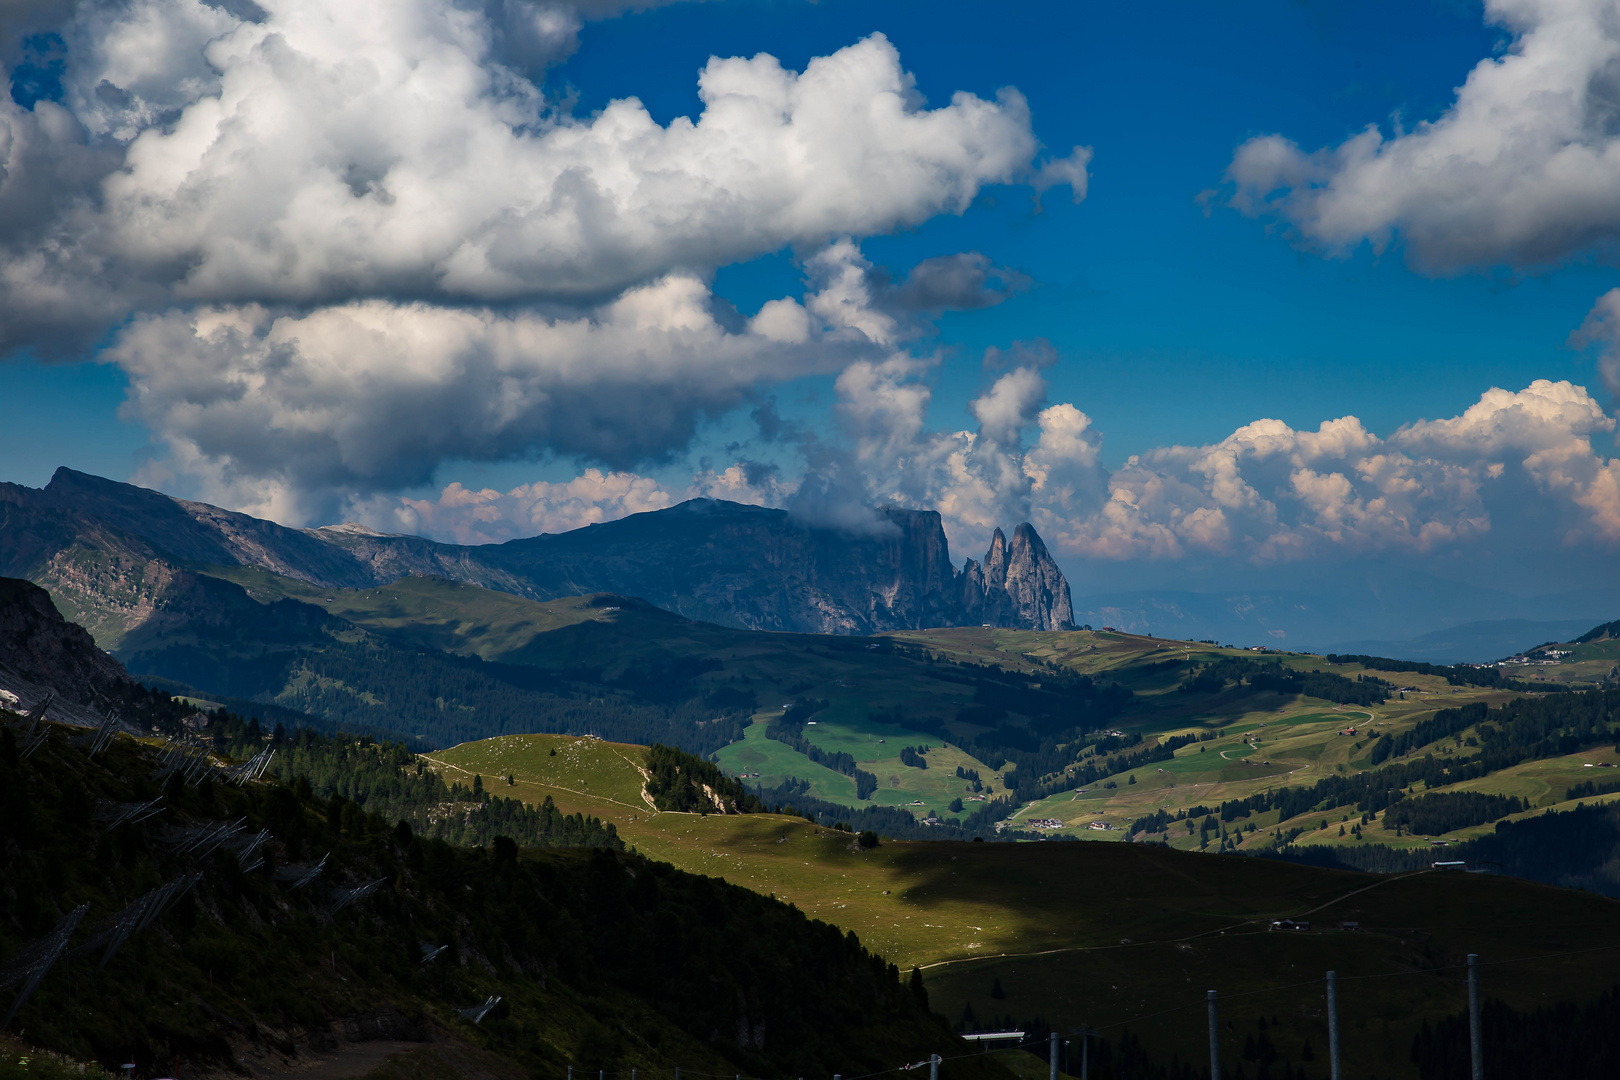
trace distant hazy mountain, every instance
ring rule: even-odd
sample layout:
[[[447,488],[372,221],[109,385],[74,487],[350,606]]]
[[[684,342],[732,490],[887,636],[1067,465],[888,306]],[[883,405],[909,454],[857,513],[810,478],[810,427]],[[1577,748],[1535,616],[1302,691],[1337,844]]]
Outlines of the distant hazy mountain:
[[[104,647],[114,648],[131,631],[166,618],[176,603],[192,604],[201,588],[196,571],[209,565],[255,566],[328,588],[386,584],[409,574],[432,574],[536,599],[604,592],[635,596],[691,618],[750,629],[848,633],[983,623],[1035,629],[1064,629],[1073,623],[1068,584],[1033,528],[1021,523],[1009,541],[999,529],[983,561],[955,569],[937,512],[881,508],[873,528],[857,533],[809,525],[780,510],[707,499],[564,533],[476,547],[443,544],[413,536],[385,535],[354,524],[302,530],[61,468],[43,490],[0,483],[0,572],[46,585],[69,617],[87,627]]]
[[[1444,662],[1493,660],[1547,640],[1566,639],[1620,613],[1620,589],[1605,582],[1577,594],[1522,597],[1497,589],[1472,586],[1416,572],[1371,563],[1331,568],[1310,588],[1178,590],[1143,590],[1080,596],[1074,600],[1075,622],[1165,637],[1324,652],[1347,652]]]
[[[1501,659],[1542,644],[1569,641],[1592,628],[1590,620],[1535,621],[1517,618],[1474,622],[1422,635],[1406,641],[1366,640],[1343,642],[1321,651],[1388,657],[1437,663],[1480,663]]]

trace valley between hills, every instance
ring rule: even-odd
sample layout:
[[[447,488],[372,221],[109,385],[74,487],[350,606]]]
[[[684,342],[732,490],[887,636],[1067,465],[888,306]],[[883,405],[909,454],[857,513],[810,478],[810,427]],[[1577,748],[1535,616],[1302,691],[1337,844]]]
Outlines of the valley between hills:
[[[1006,595],[966,626],[911,625],[928,606],[865,612],[859,634],[746,625],[762,611],[802,612],[837,598],[826,592],[740,600],[730,624],[693,618],[624,591],[553,594],[494,574],[492,556],[417,547],[411,538],[314,536],[127,487],[69,477],[60,492],[0,501],[5,568],[38,581],[6,580],[0,622],[11,829],[0,915],[0,977],[23,986],[52,933],[64,934],[63,969],[16,998],[30,1045],[105,1065],[126,1054],[179,1075],[283,1075],[346,1059],[367,1075],[547,1075],[565,1067],[845,1075],[942,1052],[948,1080],[1000,1080],[1045,1068],[1026,1048],[977,1055],[960,1035],[1013,1027],[1035,1040],[1092,1027],[1097,1076],[1197,1080],[1204,990],[1219,988],[1234,1068],[1281,1080],[1322,1076],[1321,973],[1341,973],[1351,1075],[1441,1077],[1459,1042],[1464,957],[1485,956],[1491,1008],[1520,1034],[1493,1053],[1601,1046],[1620,1002],[1620,623],[1488,667],[1262,650],[1051,623],[1068,586],[1040,569],[1033,529],[984,562]],[[99,976],[73,960],[128,911],[178,880],[199,891]],[[866,1010],[786,990],[792,971],[765,956],[819,957]],[[258,829],[263,858],[190,855],[186,837]],[[669,517],[679,527],[799,529],[721,506]],[[96,1028],[60,1008],[83,993],[118,1020]],[[441,944],[461,958],[443,976],[416,969]],[[648,968],[615,939],[619,926],[660,958]],[[700,582],[710,613],[735,579]],[[694,1013],[689,986],[727,986]],[[158,815],[141,825],[118,815],[138,804]],[[407,555],[430,570],[387,577]],[[381,1031],[400,1045],[371,1061]]]

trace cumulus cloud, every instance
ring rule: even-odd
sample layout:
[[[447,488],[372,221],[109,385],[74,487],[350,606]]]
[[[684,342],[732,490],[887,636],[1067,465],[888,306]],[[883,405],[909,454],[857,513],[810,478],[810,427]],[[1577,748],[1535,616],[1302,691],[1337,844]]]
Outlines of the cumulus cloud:
[[[979,422],[981,436],[1003,446],[1015,445],[1019,441],[1023,427],[1030,422],[1038,405],[1044,400],[1046,385],[1044,378],[1033,368],[1019,367],[998,378],[985,394],[971,402],[970,410]]]
[[[1227,171],[1229,204],[1247,215],[1279,218],[1306,246],[1341,255],[1368,241],[1377,251],[1400,241],[1412,266],[1429,274],[1507,267],[1520,272],[1546,269],[1584,255],[1613,263],[1620,254],[1620,20],[1612,0],[1485,0],[1485,18],[1513,34],[1503,55],[1480,60],[1441,117],[1404,130],[1398,121],[1388,136],[1374,124],[1338,145],[1307,151],[1281,134],[1261,135],[1240,145]],[[1599,299],[1571,344],[1599,347],[1599,373],[1609,391],[1620,398],[1620,353],[1615,346],[1616,291]]]
[[[592,468],[567,481],[526,483],[504,492],[489,488],[474,491],[452,481],[434,499],[376,498],[352,506],[355,515],[379,528],[428,536],[442,541],[469,544],[492,543],[547,533],[558,533],[635,514],[662,509],[691,498],[712,498],[755,505],[780,506],[794,495],[796,484],[782,484],[777,465],[743,460],[719,470],[707,468],[694,475],[685,490],[671,490],[655,478],[628,471],[608,471]]]
[[[684,448],[700,420],[741,404],[762,386],[879,357],[926,330],[928,313],[997,303],[1029,283],[975,251],[924,261],[898,286],[861,256],[859,239],[965,210],[987,183],[1065,183],[1084,193],[1084,153],[1038,167],[1027,105],[1015,89],[927,103],[881,33],[789,71],[771,56],[712,58],[697,75],[701,111],[660,125],[634,97],[616,100],[587,118],[545,95],[538,74],[574,49],[584,21],[654,4],[600,0],[86,0],[0,11],[0,50],[45,27],[65,41],[61,101],[0,104],[0,349],[70,352],[114,337],[103,354],[131,378],[131,409],[170,449],[150,471],[193,476],[205,495],[298,522],[426,481],[443,460],[575,455],[620,473]],[[707,292],[715,268],[787,247],[804,261],[808,287],[743,320]]]
[[[1082,202],[1087,194],[1089,177],[1088,169],[1093,153],[1090,147],[1075,146],[1069,155],[1044,161],[1037,169],[1032,184],[1038,195],[1054,187],[1065,186],[1070,187],[1074,204]]]
[[[499,50],[517,23],[543,29],[553,9],[509,3],[490,11],[437,0],[368,0],[336,5],[309,0],[268,0],[261,20],[243,19],[199,0],[85,1],[65,31],[70,44],[64,104],[89,135],[123,143],[122,160],[56,225],[47,271],[59,278],[89,277],[120,297],[139,281],[176,300],[333,303],[388,294],[478,301],[555,300],[595,302],[680,267],[711,267],[783,248],[887,231],[965,209],[983,185],[1028,177],[1036,147],[1023,98],[1009,89],[991,101],[963,92],[935,109],[922,102],[892,45],[878,34],[790,72],[769,56],[711,59],[697,79],[703,112],[659,126],[636,99],[620,99],[587,120],[560,111]],[[556,35],[569,38],[578,25],[557,14]]]
[[[953,544],[962,549],[980,550],[994,528],[1030,518],[1036,488],[1051,481],[1054,470],[1068,479],[1078,466],[1056,430],[1048,439],[1047,427],[1062,428],[1073,413],[1074,442],[1085,443],[1089,419],[1071,406],[1042,411],[1047,385],[1036,365],[1021,365],[1001,373],[967,408],[979,425],[973,430],[938,431],[928,429],[927,414],[933,394],[926,381],[931,366],[910,357],[891,357],[881,362],[859,361],[850,365],[837,380],[838,411],[855,450],[849,472],[859,473],[869,503],[890,502],[939,510]],[[1046,441],[1040,464],[1029,459],[1022,444],[1025,430],[1036,423]],[[1095,469],[1094,447],[1088,468]]]
[[[1441,118],[1386,136],[1373,125],[1337,146],[1308,152],[1279,134],[1257,137],[1240,146],[1228,171],[1232,205],[1247,213],[1275,215],[1290,224],[1305,242],[1339,253],[1367,240],[1381,248],[1400,236],[1413,263],[1428,271],[1446,271],[1503,264],[1521,268],[1548,265],[1594,249],[1613,259],[1620,230],[1620,21],[1610,0],[1486,0],[1486,18],[1514,34],[1506,53],[1478,62]]]
[[[1278,420],[1256,420],[1214,445],[1165,447],[1133,458],[1108,478],[1106,503],[1092,515],[1053,516],[1055,546],[1070,553],[1110,559],[1208,554],[1268,561],[1387,551],[1430,552],[1503,532],[1520,533],[1518,541],[1608,547],[1620,545],[1620,459],[1603,457],[1592,445],[1592,435],[1614,431],[1615,423],[1585,389],[1566,382],[1536,381],[1519,393],[1494,388],[1458,417],[1414,422],[1381,440],[1352,416],[1325,422],[1315,431],[1297,431]]]
[[[1569,344],[1576,348],[1595,348],[1598,354],[1598,369],[1606,387],[1616,399],[1620,399],[1620,289],[1612,289],[1599,298],[1579,328],[1571,334]]]
[[[1457,416],[1411,422],[1382,438],[1350,415],[1299,431],[1276,419],[1257,419],[1211,445],[1160,447],[1110,471],[1102,462],[1102,439],[1090,417],[1071,403],[1044,405],[1045,381],[1034,367],[1016,367],[1001,374],[969,406],[979,428],[940,432],[928,425],[928,367],[915,361],[894,358],[852,363],[838,381],[839,406],[853,449],[843,450],[773,421],[769,407],[757,410],[775,431],[774,445],[801,449],[805,467],[787,479],[779,463],[743,462],[697,474],[684,494],[785,507],[802,520],[855,532],[883,531],[887,524],[870,508],[888,502],[939,510],[957,556],[982,551],[993,529],[1030,519],[1059,555],[1096,561],[1210,559],[1274,563],[1321,558],[1462,553],[1487,540],[1499,550],[1528,553],[1572,549],[1607,552],[1620,548],[1620,457],[1607,456],[1593,443],[1618,427],[1586,390],[1570,383],[1539,380],[1517,392],[1493,388]],[[525,535],[533,493],[467,493],[452,485],[421,523],[441,538]],[[625,474],[588,473],[565,493],[600,509],[556,511],[565,485],[537,485],[548,509],[531,521],[600,520],[674,498],[651,481]],[[617,491],[634,489],[641,501],[620,506]]]
[[[714,318],[706,285],[691,276],[673,275],[629,292],[587,315],[563,317],[372,300],[281,316],[253,304],[140,317],[121,333],[106,355],[132,376],[132,412],[167,437],[178,465],[203,479],[206,496],[270,512],[282,520],[327,520],[349,492],[363,494],[425,484],[444,459],[498,460],[551,453],[579,455],[624,467],[686,444],[702,416],[732,408],[762,382],[837,369],[870,345],[850,336],[787,343],[751,325],[729,331]]]
[[[631,473],[591,469],[565,482],[534,482],[503,493],[493,489],[470,490],[455,482],[445,487],[436,500],[402,499],[392,521],[400,530],[464,544],[496,543],[515,538],[562,532],[643,512],[657,510],[673,505],[676,499],[653,479]]]
[[[904,282],[892,289],[889,302],[900,309],[916,311],[969,310],[993,306],[1030,287],[1032,279],[1009,268],[994,266],[986,255],[975,251],[926,259],[913,268]]]
[[[1461,548],[1488,537],[1514,550],[1552,545],[1610,549],[1620,545],[1620,458],[1606,456],[1593,442],[1618,426],[1585,388],[1541,379],[1517,393],[1494,388],[1456,417],[1413,422],[1382,438],[1351,416],[1325,421],[1314,430],[1295,430],[1277,419],[1254,420],[1213,445],[1161,447],[1110,470],[1101,462],[1102,439],[1089,417],[1072,403],[1045,404],[1047,385],[1035,363],[1005,369],[969,406],[976,430],[931,431],[926,365],[892,359],[854,363],[838,380],[841,410],[871,502],[892,501],[940,509],[957,549],[976,551],[995,526],[1030,519],[1055,549],[1070,556],[1107,560],[1204,556],[1269,562],[1376,553],[1433,553]]]
[[[776,463],[756,461],[743,461],[734,463],[719,471],[708,468],[694,476],[687,490],[687,496],[691,498],[709,498],[761,506],[780,507],[794,494],[797,485],[783,480],[780,467]]]

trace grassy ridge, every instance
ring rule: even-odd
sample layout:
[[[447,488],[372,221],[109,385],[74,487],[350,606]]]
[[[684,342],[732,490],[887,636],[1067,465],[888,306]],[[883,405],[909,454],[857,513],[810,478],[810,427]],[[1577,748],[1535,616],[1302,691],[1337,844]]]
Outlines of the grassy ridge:
[[[543,784],[553,743],[537,741],[527,748],[499,739],[434,754],[449,770],[498,760],[514,771],[519,789],[604,816],[641,853],[788,900],[811,915],[850,929],[904,965],[923,964],[932,1005],[954,1020],[970,1008],[979,1021],[1041,1019],[1054,1028],[1126,1024],[1155,1048],[1155,1060],[1196,1059],[1201,1050],[1203,991],[1212,986],[1233,997],[1222,1013],[1233,1021],[1230,1070],[1265,1017],[1273,1044],[1299,1066],[1308,1040],[1321,1061],[1319,974],[1334,968],[1347,980],[1340,992],[1346,1014],[1348,1075],[1414,1076],[1406,1055],[1424,1020],[1435,1023],[1459,1009],[1462,982],[1450,965],[1472,950],[1496,961],[1599,948],[1490,970],[1486,991],[1522,1010],[1559,997],[1585,1001],[1620,980],[1620,904],[1600,897],[1501,878],[1435,873],[1390,879],[1144,845],[891,842],[863,851],[848,835],[779,815],[712,816],[660,813],[615,796],[629,795],[640,781],[631,750],[583,740],[570,760],[574,782],[566,792]],[[1306,917],[1318,928],[1309,933],[1270,932],[1267,923],[1276,917]],[[1342,919],[1361,923],[1359,932],[1328,931]],[[1304,981],[1306,988],[1267,989]],[[998,980],[1005,997],[990,996]]]

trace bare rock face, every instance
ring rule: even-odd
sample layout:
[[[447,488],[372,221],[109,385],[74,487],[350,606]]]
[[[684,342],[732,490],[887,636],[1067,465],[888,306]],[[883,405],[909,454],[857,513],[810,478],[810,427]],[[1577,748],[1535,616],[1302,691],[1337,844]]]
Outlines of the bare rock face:
[[[563,533],[482,546],[453,545],[350,526],[297,529],[61,468],[43,491],[0,483],[0,572],[44,584],[70,617],[88,627],[104,647],[130,650],[180,605],[193,613],[207,591],[208,564],[252,566],[330,588],[361,588],[390,583],[410,574],[434,575],[540,600],[599,592],[638,597],[685,617],[748,629],[853,634],[982,623],[1041,630],[1069,627],[1072,614],[1067,583],[1030,525],[1017,526],[1010,543],[998,529],[982,566],[970,559],[959,573],[954,569],[939,513],[884,506],[858,529],[803,521],[783,510],[705,499]]]
[[[1000,627],[1042,630],[1065,630],[1074,627],[1069,585],[1034,528],[1027,522],[1016,526],[1011,544],[997,527],[982,565],[968,559],[960,576],[963,611],[969,620]]]
[[[88,632],[79,626],[64,620],[45,590],[27,581],[0,577],[0,664],[33,683],[57,688],[58,693],[79,704],[89,706],[118,698],[133,683],[121,665],[98,648]]]
[[[782,510],[704,499],[559,535],[530,538],[479,551],[485,561],[556,596],[601,592],[637,596],[690,618],[753,629],[864,634],[891,629],[959,624],[960,614],[947,542],[938,513],[884,507],[870,527],[858,532],[806,524]]]

